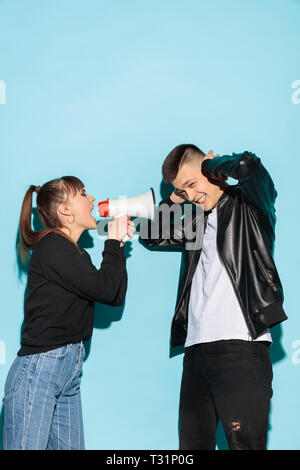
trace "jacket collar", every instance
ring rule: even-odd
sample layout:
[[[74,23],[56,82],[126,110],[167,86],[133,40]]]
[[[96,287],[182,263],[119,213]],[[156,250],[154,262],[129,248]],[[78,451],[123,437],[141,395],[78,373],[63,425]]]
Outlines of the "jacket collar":
[[[232,192],[237,186],[238,185],[228,185],[224,190],[222,195],[221,196],[218,201],[217,206],[221,207],[228,198]]]
[[[218,207],[222,207],[222,206],[226,200],[227,200],[229,195],[234,187],[237,187],[234,185],[228,185],[224,190],[221,196],[218,201],[217,205]],[[209,211],[204,211],[204,214],[206,218],[212,210],[207,210]]]

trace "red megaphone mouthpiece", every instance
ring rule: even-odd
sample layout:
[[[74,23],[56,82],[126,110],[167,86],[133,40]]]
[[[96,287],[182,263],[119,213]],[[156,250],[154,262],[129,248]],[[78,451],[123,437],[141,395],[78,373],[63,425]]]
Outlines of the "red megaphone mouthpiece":
[[[101,217],[110,217],[109,210],[109,199],[106,200],[98,203],[98,210]]]

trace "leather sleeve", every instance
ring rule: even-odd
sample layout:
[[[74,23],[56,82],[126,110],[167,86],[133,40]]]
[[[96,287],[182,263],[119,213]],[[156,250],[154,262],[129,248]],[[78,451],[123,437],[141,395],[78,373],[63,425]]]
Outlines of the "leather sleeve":
[[[202,170],[205,176],[230,177],[238,180],[238,186],[247,199],[257,208],[269,217],[270,222],[273,227],[275,219],[275,208],[274,206],[277,194],[272,178],[258,157],[253,153],[245,151],[239,154],[226,155],[205,160],[202,165]]]
[[[166,247],[175,246],[183,246],[185,241],[183,225],[181,218],[183,213],[183,208],[184,204],[174,204],[169,197],[166,199],[161,201],[155,212],[154,220],[149,220],[141,225],[139,239],[141,243],[149,247],[156,246]],[[168,210],[172,206],[169,217],[164,214],[164,209]]]

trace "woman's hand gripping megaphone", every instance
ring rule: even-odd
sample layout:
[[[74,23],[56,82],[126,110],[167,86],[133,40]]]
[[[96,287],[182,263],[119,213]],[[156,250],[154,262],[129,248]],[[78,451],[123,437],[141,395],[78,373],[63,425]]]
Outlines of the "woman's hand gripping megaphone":
[[[115,220],[120,219],[119,236],[123,233],[124,237],[120,239],[124,243],[134,236],[135,228],[135,224],[130,220],[130,216],[147,218],[153,220],[155,212],[155,197],[153,188],[150,188],[150,190],[143,194],[129,198],[125,197],[120,198],[117,200],[113,200],[107,199],[98,203],[98,209],[101,217],[115,217]],[[112,227],[111,229],[114,233],[112,238],[116,237],[115,231],[117,227]],[[127,222],[127,233],[126,230],[125,221],[124,217],[128,217]]]
[[[130,216],[126,215],[117,215],[112,221],[108,222],[108,239],[115,239],[120,241],[122,247],[129,239],[133,238],[135,231],[135,225],[133,221],[131,221]]]

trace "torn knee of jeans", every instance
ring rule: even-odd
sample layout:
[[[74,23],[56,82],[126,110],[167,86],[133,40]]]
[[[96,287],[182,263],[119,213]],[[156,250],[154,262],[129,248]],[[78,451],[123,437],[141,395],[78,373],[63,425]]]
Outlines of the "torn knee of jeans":
[[[242,425],[241,421],[237,419],[233,419],[229,424],[228,443],[229,441],[230,449],[240,450],[244,449],[249,448],[249,444],[247,441],[248,438],[247,433],[245,435],[245,430]]]

